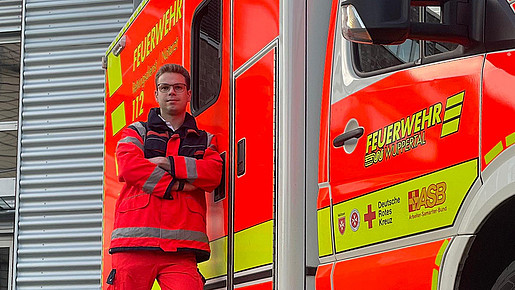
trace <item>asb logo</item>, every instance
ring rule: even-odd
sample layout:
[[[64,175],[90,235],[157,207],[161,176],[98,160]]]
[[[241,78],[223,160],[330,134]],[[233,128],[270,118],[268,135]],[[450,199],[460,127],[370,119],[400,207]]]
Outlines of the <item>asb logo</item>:
[[[360,215],[358,210],[357,209],[353,209],[351,212],[350,217],[350,224],[351,230],[355,232],[359,229],[360,223]]]
[[[420,189],[413,190],[408,192],[408,196],[409,212],[418,211],[423,207],[427,209],[442,204],[446,201],[446,193],[447,185],[444,181],[436,184],[432,184],[419,190]]]
[[[345,231],[345,216],[338,218],[338,226],[340,234],[343,235]]]

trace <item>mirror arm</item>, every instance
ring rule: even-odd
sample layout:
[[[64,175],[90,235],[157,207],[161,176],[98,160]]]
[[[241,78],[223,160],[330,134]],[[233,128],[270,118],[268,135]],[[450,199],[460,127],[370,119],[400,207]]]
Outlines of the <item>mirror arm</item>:
[[[467,26],[463,25],[448,25],[432,23],[427,23],[411,22],[410,27],[409,38],[414,39],[436,41],[449,42],[461,44],[468,47],[471,43],[470,39],[468,37],[468,31]]]
[[[440,6],[442,5],[449,0],[411,0],[411,6]]]

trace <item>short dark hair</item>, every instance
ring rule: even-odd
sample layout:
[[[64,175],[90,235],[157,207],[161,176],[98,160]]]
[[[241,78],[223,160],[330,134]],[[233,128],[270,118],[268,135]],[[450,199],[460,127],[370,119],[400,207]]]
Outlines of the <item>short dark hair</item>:
[[[156,72],[155,79],[156,88],[157,88],[158,82],[159,77],[165,73],[178,73],[184,76],[186,82],[187,90],[190,90],[190,75],[188,71],[182,66],[178,64],[164,64],[164,65],[160,67],[158,71]]]

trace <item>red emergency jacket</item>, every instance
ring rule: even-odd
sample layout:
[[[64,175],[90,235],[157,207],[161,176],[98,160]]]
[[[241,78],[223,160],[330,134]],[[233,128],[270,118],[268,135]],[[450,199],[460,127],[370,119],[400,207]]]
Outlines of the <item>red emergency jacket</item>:
[[[222,169],[222,161],[218,152],[215,137],[211,134],[197,128],[194,118],[187,113],[184,123],[176,132],[168,127],[159,115],[159,109],[155,108],[150,111],[147,122],[135,122],[125,129],[117,146],[116,155],[119,171],[119,179],[124,185],[116,204],[115,220],[111,240],[110,253],[129,250],[153,249],[173,252],[186,250],[195,252],[199,262],[209,259],[210,253],[209,242],[206,233],[206,207],[205,192],[212,192],[220,184]],[[148,157],[165,156],[170,160],[171,168],[169,172],[148,161]],[[184,180],[200,188],[191,192],[170,190],[174,183]]]

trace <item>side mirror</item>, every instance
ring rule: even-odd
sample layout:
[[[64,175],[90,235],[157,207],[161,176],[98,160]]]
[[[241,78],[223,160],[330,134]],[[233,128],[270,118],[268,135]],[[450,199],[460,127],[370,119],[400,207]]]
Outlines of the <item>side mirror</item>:
[[[410,0],[346,0],[341,3],[342,23],[342,32],[344,37],[350,41],[371,44],[399,44],[405,41],[408,36],[410,29],[409,8],[410,10]]]
[[[343,0],[341,4],[342,34],[348,41],[370,44],[389,45],[402,44],[407,38],[412,39],[438,41],[457,43],[467,46],[482,39],[481,21],[474,21],[474,11],[482,11],[480,7],[485,1],[437,0]],[[410,22],[410,6],[440,6],[443,16],[443,23]]]

